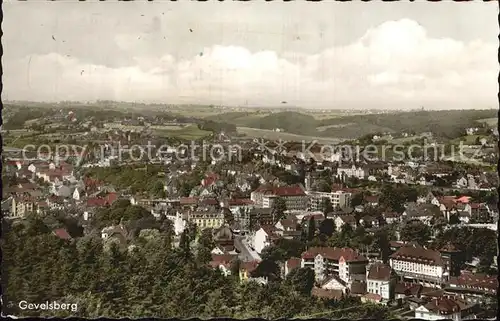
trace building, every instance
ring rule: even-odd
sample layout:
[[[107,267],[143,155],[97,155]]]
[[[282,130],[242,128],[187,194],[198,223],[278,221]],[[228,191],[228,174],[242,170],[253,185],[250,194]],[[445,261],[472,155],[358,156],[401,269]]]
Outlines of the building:
[[[323,199],[329,199],[331,203],[333,208],[343,208],[350,207],[351,197],[351,193],[340,191],[334,192],[308,192],[309,200],[309,209],[312,211],[323,211]]]
[[[337,176],[342,178],[343,177],[356,177],[360,179],[364,179],[366,174],[364,169],[360,167],[356,167],[355,165],[352,165],[352,167],[338,167],[337,170]]]
[[[342,229],[342,226],[347,224],[351,226],[353,230],[357,227],[358,223],[354,215],[346,214],[344,215],[338,215],[333,218],[337,230],[339,233]]]
[[[10,214],[9,218],[21,218],[25,216],[29,213],[37,212],[38,208],[36,199],[29,195],[23,195],[19,196],[15,196],[12,198]]]
[[[485,296],[496,296],[498,287],[498,278],[494,275],[489,275],[464,271],[462,271],[460,275],[455,277],[450,277],[445,287],[445,291],[451,294],[458,295],[471,301],[483,301]]]
[[[257,253],[260,254],[264,248],[272,244],[274,240],[279,238],[278,234],[276,234],[277,230],[277,228],[271,225],[262,225],[260,229],[255,233],[254,242],[253,240],[254,246],[254,248]]]
[[[452,244],[449,242],[442,247],[439,251],[443,260],[445,273],[449,277],[455,277],[460,275],[460,268],[461,268],[460,264],[462,260],[462,252],[459,250]]]
[[[366,280],[366,266],[368,263],[368,259],[358,253],[355,250],[348,248],[314,247],[301,254],[302,258],[301,267],[307,267],[312,268],[315,272],[316,278],[319,282],[332,275],[336,275],[343,281],[347,283],[357,280]]]
[[[224,225],[219,228],[214,230],[213,235],[213,240],[217,247],[223,251],[225,253],[233,252],[235,251],[234,240],[234,235],[230,228]]]
[[[390,256],[390,266],[401,278],[418,282],[421,282],[426,285],[438,287],[443,283],[444,267],[444,262],[439,252],[429,249],[427,249],[417,244],[412,243],[410,244],[406,244],[398,249],[397,251]]]
[[[434,299],[427,303],[421,305],[415,309],[415,318],[426,320],[442,320],[446,319],[456,321],[471,319],[475,319],[474,311],[477,306],[474,304],[470,304],[460,299],[447,297],[443,297]]]
[[[196,224],[198,228],[202,229],[209,228],[213,228],[215,229],[221,227],[224,223],[224,211],[218,211],[206,210],[204,211],[189,211],[187,215],[187,222]]]
[[[367,287],[367,293],[375,294],[380,296],[382,300],[386,301],[394,299],[394,292],[397,281],[397,277],[390,266],[386,264],[379,263],[375,263],[368,266],[367,269],[367,275],[366,279]]]
[[[284,275],[285,277],[293,270],[301,267],[301,258],[298,258],[292,257],[285,262],[284,267]]]
[[[296,185],[279,187],[269,186],[264,185],[260,187],[251,193],[251,199],[255,204],[264,208],[272,208],[274,203],[278,197],[284,200],[286,204],[286,208],[289,210],[305,210],[308,205],[308,198],[306,193],[301,185]]]

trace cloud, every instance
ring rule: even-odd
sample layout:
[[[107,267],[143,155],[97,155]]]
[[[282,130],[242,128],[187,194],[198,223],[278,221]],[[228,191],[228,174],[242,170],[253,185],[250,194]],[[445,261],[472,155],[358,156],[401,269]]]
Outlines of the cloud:
[[[436,39],[428,37],[425,29],[413,20],[404,19],[397,21],[389,21],[369,30],[357,41],[345,46],[333,47],[313,55],[296,52],[288,52],[280,56],[274,51],[251,52],[244,47],[215,45],[201,49],[196,56],[181,58],[168,54],[155,56],[146,50],[138,51],[130,66],[116,68],[90,64],[77,57],[68,57],[55,53],[26,57],[7,64],[4,77],[6,99],[54,100],[84,100],[105,99],[175,103],[188,101],[235,105],[240,104],[277,106],[283,100],[294,105],[308,107],[342,107],[346,103],[364,108],[383,106],[417,107],[422,104],[438,105],[443,108],[464,107],[492,107],[496,104],[498,65],[496,57],[497,44],[478,41],[467,43],[448,38]],[[115,42],[123,51],[130,50],[138,44],[132,40],[141,35],[116,35]]]

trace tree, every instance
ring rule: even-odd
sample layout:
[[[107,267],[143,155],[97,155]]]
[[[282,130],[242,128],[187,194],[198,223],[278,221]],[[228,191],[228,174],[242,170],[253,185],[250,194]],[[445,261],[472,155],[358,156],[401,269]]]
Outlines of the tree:
[[[328,180],[324,179],[320,181],[319,182],[317,185],[317,190],[320,192],[325,192],[330,193],[331,191],[331,181],[326,181]]]
[[[284,219],[284,213],[287,209],[286,205],[286,201],[283,198],[279,197],[277,198],[276,198],[272,206],[272,209],[273,221],[276,222],[280,221],[283,217]]]
[[[331,237],[336,230],[335,221],[334,223],[333,219],[326,219],[322,221],[319,226],[319,233],[324,235],[328,237]]]
[[[315,282],[315,274],[313,270],[309,268],[298,268],[293,270],[287,275],[286,282],[291,285],[292,289],[296,291],[303,294],[310,295]]]
[[[419,221],[411,221],[404,225],[400,233],[401,240],[409,242],[414,241],[423,246],[427,244],[430,239],[431,235],[431,231],[430,227],[423,223]]]
[[[280,270],[279,266],[276,262],[269,260],[262,260],[259,264],[254,271],[251,272],[251,276],[254,277],[264,277],[269,279],[270,280],[275,280],[279,278],[280,274]]]
[[[354,194],[351,200],[351,205],[354,207],[358,206],[362,204],[363,204],[364,198],[364,197],[363,193],[357,193],[355,194]]]
[[[461,222],[459,218],[458,214],[451,214],[449,218],[449,222],[447,222],[451,225],[453,225],[460,224]]]
[[[323,198],[322,200],[321,207],[325,218],[327,218],[328,214],[332,212],[333,212],[333,207],[331,202],[329,198]]]
[[[265,247],[262,251],[261,255],[261,259],[265,260],[269,260],[275,262],[284,262],[287,258],[287,254],[285,250],[281,248],[274,245],[272,245]]]
[[[311,216],[308,221],[307,230],[307,239],[308,241],[312,241],[316,234],[316,222],[313,216]]]

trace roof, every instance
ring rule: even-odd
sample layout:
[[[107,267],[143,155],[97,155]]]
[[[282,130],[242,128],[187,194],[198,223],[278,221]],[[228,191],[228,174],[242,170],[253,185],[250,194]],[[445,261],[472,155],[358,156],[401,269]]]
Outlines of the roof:
[[[249,262],[242,262],[240,266],[240,270],[242,270],[246,271],[250,273],[254,271],[256,269],[260,262],[258,261],[251,261]]]
[[[353,281],[350,288],[350,293],[353,294],[365,294],[366,292],[366,284],[365,282]]]
[[[356,223],[356,219],[354,215],[340,215],[336,217],[340,218],[344,223],[350,224],[352,225]]]
[[[211,262],[217,263],[218,266],[221,263],[230,263],[233,259],[237,258],[237,255],[235,254],[212,254],[212,258]]]
[[[401,241],[390,241],[389,243],[390,247],[399,248],[405,245],[405,242]]]
[[[239,199],[232,199],[228,200],[228,205],[231,206],[236,206],[251,205],[255,203],[250,199],[241,198]]]
[[[469,203],[469,201],[471,197],[469,196],[463,196],[455,200],[458,202],[463,203]]]
[[[67,230],[63,228],[59,228],[54,230],[53,233],[60,238],[66,240],[70,240],[71,238],[71,237],[67,231]]]
[[[108,202],[106,198],[99,198],[95,197],[97,198],[91,198],[87,200],[87,206],[92,207],[97,207],[104,206],[108,205]]]
[[[301,261],[303,261],[299,258],[292,257],[286,261],[286,266],[289,271],[293,270],[291,269],[300,268],[301,266]]]
[[[447,242],[443,247],[438,250],[441,252],[446,252],[450,253],[451,252],[461,252],[455,245],[450,242]]]
[[[407,244],[398,249],[396,252],[391,255],[391,258],[399,260],[402,260],[418,262],[423,264],[436,265],[442,265],[443,263],[441,258],[441,254],[437,251],[430,249],[423,248],[419,245],[412,243],[414,244]]]
[[[383,215],[384,218],[397,218],[401,217],[401,214],[393,211],[389,211],[391,212],[384,212]]]
[[[368,293],[364,295],[364,299],[365,298],[372,301],[380,302],[382,300],[382,296],[378,294],[372,293]]]
[[[350,248],[343,248],[321,247],[311,247],[301,255],[303,259],[310,259],[314,258],[318,255],[321,255],[329,260],[333,260],[338,261],[342,258],[347,262],[360,262],[369,261],[365,257],[361,255],[356,251]]]
[[[397,283],[394,290],[396,294],[403,294],[409,296],[409,295],[418,296],[420,293],[422,289],[422,285],[413,283]]]
[[[364,197],[364,200],[369,203],[378,203],[379,201],[379,196],[370,196],[368,195]]]
[[[391,277],[391,274],[392,270],[390,266],[386,264],[378,263],[374,263],[374,264],[370,266],[368,274],[367,279],[374,280],[385,281],[389,281]]]
[[[475,274],[466,272],[462,272],[460,276],[456,277],[450,277],[448,283],[449,285],[453,285],[457,287],[470,288],[482,288],[489,291],[496,291],[499,285],[497,276],[492,276],[485,274]]]
[[[453,300],[446,298],[441,298],[439,299],[435,299],[424,305],[425,308],[436,313],[443,314],[450,314],[461,311],[460,306]]]
[[[319,298],[330,299],[341,299],[343,294],[342,290],[331,290],[323,289],[316,287],[314,287],[311,292],[311,295]]]
[[[181,205],[190,205],[197,204],[198,200],[198,198],[194,197],[181,197],[180,200],[179,199]]]
[[[445,291],[442,289],[435,288],[429,287],[422,287],[420,294],[422,296],[432,297],[435,298],[439,298],[443,297]]]
[[[207,199],[202,199],[200,203],[202,205],[217,205],[220,203],[216,200],[218,199],[212,198],[205,198]]]
[[[296,216],[290,215],[284,219],[280,220],[281,225],[285,228],[296,228],[297,224],[298,224],[298,220],[297,220]]]
[[[430,216],[430,217],[442,215],[438,206],[431,204],[421,203],[423,204],[409,203],[405,211],[407,217],[421,217]]]
[[[264,185],[256,189],[254,192],[261,193],[268,195],[274,195],[282,197],[295,196],[306,196],[306,194],[304,190],[301,186],[297,184],[298,185],[293,185],[287,186],[277,187],[266,185]]]

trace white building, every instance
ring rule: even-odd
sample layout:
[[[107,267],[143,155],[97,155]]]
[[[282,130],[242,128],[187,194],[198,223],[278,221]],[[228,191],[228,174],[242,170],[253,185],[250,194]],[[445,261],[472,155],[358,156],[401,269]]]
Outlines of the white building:
[[[270,245],[271,245],[273,238],[275,238],[278,236],[274,233],[277,229],[273,226],[262,226],[258,231],[257,230],[253,239],[253,247],[255,251],[259,254],[261,253],[264,248]]]
[[[392,271],[391,267],[385,264],[379,263],[374,263],[367,268],[367,292],[370,293],[380,295],[385,302],[394,298],[394,291],[396,282],[396,278]]]
[[[439,252],[429,249],[424,248],[416,244],[406,244],[390,256],[390,266],[399,276],[421,282],[428,286],[438,286],[443,283],[444,269],[444,262]]]
[[[274,203],[277,198],[280,198],[284,200],[286,204],[286,208],[289,210],[306,210],[308,203],[308,198],[302,186],[298,185],[294,185],[292,186],[275,187],[271,186],[262,186],[258,188],[258,189],[251,193],[251,199],[255,204],[264,208],[272,208]]]
[[[364,281],[366,278],[366,266],[369,260],[352,249],[346,248],[316,247],[312,247],[302,254],[301,268],[308,267],[314,269],[317,282],[318,281],[323,281],[327,276],[336,275],[344,282],[349,283],[356,280],[360,280]]]
[[[458,303],[453,300],[446,298],[441,298],[439,299],[435,299],[430,302],[415,309],[415,318],[425,320],[442,320],[447,319],[455,321],[462,321],[462,314],[461,309]]]
[[[356,177],[360,179],[364,179],[365,175],[366,175],[365,170],[360,167],[356,167],[355,165],[352,165],[352,167],[338,167],[337,170],[337,176],[340,177],[344,177],[342,176],[349,177]]]
[[[174,222],[174,231],[175,235],[178,235],[182,234],[182,233],[186,227],[186,221],[183,217],[182,213],[177,212]]]
[[[351,203],[352,194],[347,192],[339,191],[333,192],[306,192],[309,197],[309,209],[313,211],[323,211],[322,204],[324,199],[329,199],[331,203],[333,208],[342,208],[349,207]]]

